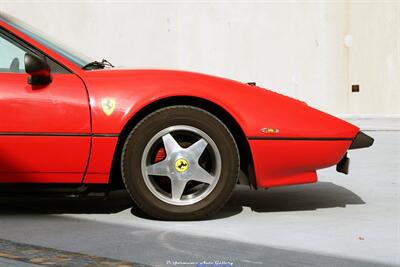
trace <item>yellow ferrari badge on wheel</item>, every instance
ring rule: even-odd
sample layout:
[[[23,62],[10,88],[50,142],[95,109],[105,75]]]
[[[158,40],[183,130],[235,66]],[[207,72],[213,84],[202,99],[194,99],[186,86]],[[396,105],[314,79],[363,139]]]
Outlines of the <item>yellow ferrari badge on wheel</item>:
[[[188,169],[188,165],[189,165],[188,161],[184,159],[178,159],[175,163],[176,170],[179,172],[184,172]]]
[[[116,106],[116,102],[114,98],[104,98],[103,100],[102,98],[101,104],[103,112],[108,116],[110,116],[114,111]]]

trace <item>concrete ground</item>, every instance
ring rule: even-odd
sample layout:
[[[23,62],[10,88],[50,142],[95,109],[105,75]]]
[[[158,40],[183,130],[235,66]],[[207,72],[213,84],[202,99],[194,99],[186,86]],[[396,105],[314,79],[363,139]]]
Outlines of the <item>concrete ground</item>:
[[[334,168],[319,171],[319,182],[315,184],[283,187],[253,192],[244,187],[238,188],[226,208],[211,219],[197,222],[165,222],[149,220],[143,217],[134,209],[129,209],[129,198],[122,192],[113,194],[110,201],[78,199],[60,200],[38,199],[0,199],[0,239],[8,240],[96,256],[159,266],[194,266],[198,263],[219,263],[240,266],[400,266],[400,131],[369,131],[368,134],[375,138],[375,145],[368,149],[355,150],[348,153],[351,160],[350,172],[348,176],[336,172]],[[0,266],[3,261],[16,266],[28,266],[9,260],[0,258]]]

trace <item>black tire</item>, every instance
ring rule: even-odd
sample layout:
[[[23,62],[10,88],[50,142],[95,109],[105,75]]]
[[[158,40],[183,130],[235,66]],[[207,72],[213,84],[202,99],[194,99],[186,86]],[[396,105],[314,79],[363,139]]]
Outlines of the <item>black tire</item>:
[[[199,108],[190,106],[179,105],[163,108],[150,114],[140,121],[131,132],[126,140],[123,148],[121,161],[122,175],[126,188],[137,205],[147,214],[155,219],[168,220],[196,220],[208,217],[220,210],[230,198],[237,181],[239,173],[239,155],[236,143],[232,135],[226,126],[216,117],[210,113]],[[146,184],[142,172],[142,157],[146,146],[153,136],[154,136],[162,130],[174,125],[185,125],[197,128],[204,132],[211,138],[218,148],[221,157],[221,170],[218,182],[210,193],[203,199],[193,204],[187,205],[174,205],[163,201],[154,195]]]

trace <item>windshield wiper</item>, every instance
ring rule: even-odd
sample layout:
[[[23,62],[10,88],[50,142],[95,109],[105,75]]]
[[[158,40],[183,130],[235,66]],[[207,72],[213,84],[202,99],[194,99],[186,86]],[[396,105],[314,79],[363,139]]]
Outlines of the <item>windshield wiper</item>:
[[[94,61],[89,63],[82,67],[82,68],[86,70],[99,69],[104,69],[106,67],[115,67],[110,62],[103,58],[101,62],[97,61]]]

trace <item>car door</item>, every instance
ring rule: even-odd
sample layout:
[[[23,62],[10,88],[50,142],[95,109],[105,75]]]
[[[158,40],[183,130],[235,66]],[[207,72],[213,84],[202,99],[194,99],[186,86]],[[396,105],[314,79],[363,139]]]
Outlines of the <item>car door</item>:
[[[91,136],[90,131],[90,114],[87,91],[83,82],[79,77],[67,69],[4,30],[0,29],[0,183],[80,183],[85,172],[90,151]],[[40,57],[45,58],[51,68],[52,82],[46,86],[33,86],[27,83],[28,75],[24,69],[24,56],[27,52],[35,54]]]

